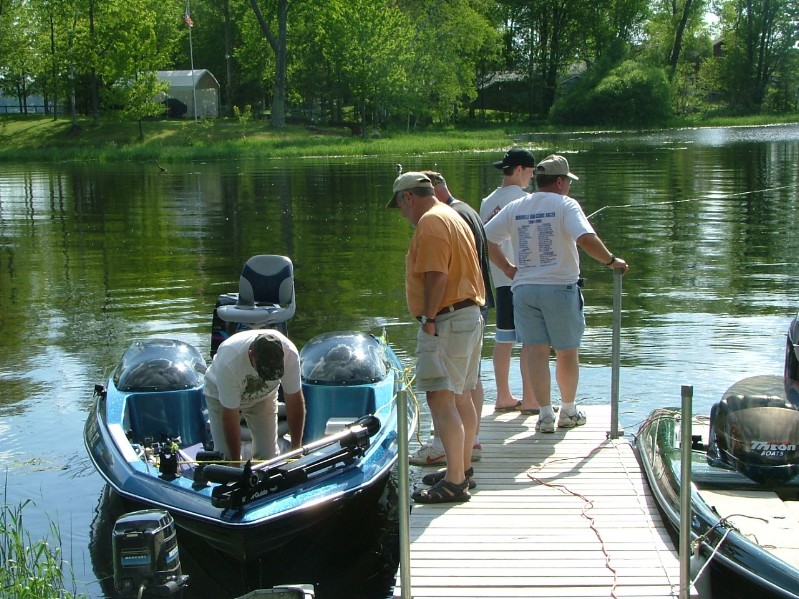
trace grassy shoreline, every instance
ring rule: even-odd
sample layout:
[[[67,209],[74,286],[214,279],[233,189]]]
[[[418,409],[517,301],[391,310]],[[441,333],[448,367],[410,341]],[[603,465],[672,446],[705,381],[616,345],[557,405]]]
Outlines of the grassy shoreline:
[[[106,118],[96,127],[86,117],[78,120],[78,131],[73,134],[70,119],[41,116],[6,115],[0,118],[0,162],[125,161],[157,160],[163,162],[182,162],[201,160],[271,157],[344,156],[399,154],[444,151],[489,150],[508,147],[520,136],[566,133],[572,130],[544,125],[502,124],[429,128],[419,132],[387,131],[369,138],[354,137],[348,129],[292,125],[280,130],[270,129],[268,121],[227,119],[192,121],[147,121],[143,123],[144,138],[140,140],[138,124]],[[697,127],[758,126],[799,122],[799,115],[763,116],[752,117],[685,119],[671,123],[663,129]]]

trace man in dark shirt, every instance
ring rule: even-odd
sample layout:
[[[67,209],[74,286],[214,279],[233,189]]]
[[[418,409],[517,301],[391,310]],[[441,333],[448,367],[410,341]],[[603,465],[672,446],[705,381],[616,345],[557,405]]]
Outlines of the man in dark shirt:
[[[475,238],[477,254],[486,291],[485,304],[482,309],[485,324],[488,308],[494,308],[487,242],[482,221],[478,213],[466,203],[456,199],[449,190],[445,179],[442,174],[434,171],[421,171],[433,182],[434,194],[439,201],[449,206],[461,216],[470,228]],[[443,446],[438,436],[433,436],[430,441],[410,456],[410,462],[416,465],[432,465],[444,463],[444,455]],[[469,392],[478,418],[472,456],[472,461],[479,461],[481,456],[481,446],[479,438],[479,428],[484,399],[484,391],[482,382],[478,376],[477,385]]]

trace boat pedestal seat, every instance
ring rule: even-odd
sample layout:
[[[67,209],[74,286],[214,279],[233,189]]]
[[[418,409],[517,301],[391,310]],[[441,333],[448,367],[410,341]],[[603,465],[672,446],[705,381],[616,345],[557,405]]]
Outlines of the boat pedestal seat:
[[[247,325],[243,328],[270,328],[286,322],[294,315],[296,308],[294,285],[293,265],[289,257],[274,255],[258,255],[252,257],[246,262],[240,276],[238,294],[227,294],[236,303],[220,301],[216,311],[219,318],[224,322]]]

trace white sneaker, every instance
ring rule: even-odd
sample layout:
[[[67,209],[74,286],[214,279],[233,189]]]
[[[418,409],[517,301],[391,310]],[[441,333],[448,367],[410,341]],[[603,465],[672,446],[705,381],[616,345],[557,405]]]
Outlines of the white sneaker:
[[[433,448],[432,443],[428,441],[428,443],[419,448],[418,450],[409,456],[409,464],[424,466],[427,465],[446,465],[446,457],[443,451]]]
[[[547,433],[554,433],[555,427],[555,420],[554,416],[540,416],[536,424],[536,431]]]
[[[572,428],[586,424],[586,417],[584,412],[578,410],[572,415],[566,415],[562,410],[560,413],[557,426],[560,428]]]

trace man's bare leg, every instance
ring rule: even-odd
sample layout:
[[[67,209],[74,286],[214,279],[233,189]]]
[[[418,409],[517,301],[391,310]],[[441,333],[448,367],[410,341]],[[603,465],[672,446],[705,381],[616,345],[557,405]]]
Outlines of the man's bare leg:
[[[509,385],[509,375],[513,343],[505,343],[495,342],[493,356],[493,361],[497,394],[495,405],[495,409],[499,409],[513,407],[517,405],[518,399],[512,395]]]
[[[471,401],[464,402],[463,395],[459,396],[462,402],[457,402],[455,394],[447,390],[427,392],[427,399],[431,414],[435,413],[434,421],[437,428],[436,434],[442,442],[447,461],[447,467],[446,480],[454,484],[459,484],[463,482],[465,469],[464,460],[466,431],[462,420],[458,403],[467,403],[470,411],[474,413]],[[475,422],[471,421],[469,430],[470,440],[473,439]],[[469,446],[469,455],[472,450]]]

